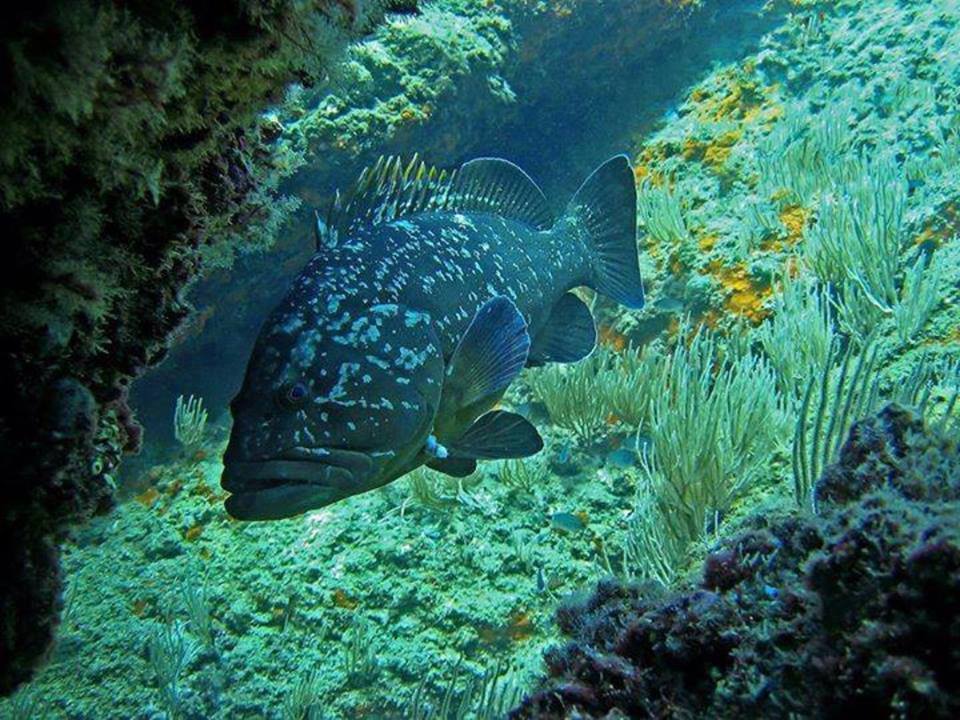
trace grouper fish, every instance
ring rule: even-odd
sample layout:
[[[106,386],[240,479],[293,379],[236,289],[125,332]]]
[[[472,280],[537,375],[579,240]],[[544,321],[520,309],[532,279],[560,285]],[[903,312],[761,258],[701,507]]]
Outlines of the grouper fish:
[[[252,352],[241,389],[231,403],[233,422],[221,483],[230,494],[225,503],[230,516],[247,521],[290,517],[387,484],[422,465],[458,477],[474,472],[478,459],[527,457],[543,448],[539,433],[525,417],[496,407],[507,389],[525,366],[574,362],[587,356],[597,342],[591,311],[572,289],[585,285],[632,309],[644,305],[636,236],[636,193],[634,173],[626,156],[617,155],[600,166],[587,178],[557,219],[536,183],[516,165],[498,158],[476,158],[448,174],[418,160],[382,159],[362,173],[352,192],[335,200],[324,217],[317,215],[317,251],[263,325]]]

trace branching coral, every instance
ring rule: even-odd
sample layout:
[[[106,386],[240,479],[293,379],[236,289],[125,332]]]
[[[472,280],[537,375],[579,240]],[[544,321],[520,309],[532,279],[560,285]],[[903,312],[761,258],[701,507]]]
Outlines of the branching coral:
[[[533,396],[544,404],[552,422],[573,432],[584,442],[592,442],[606,433],[610,425],[621,423],[635,426],[645,421],[655,381],[649,370],[652,354],[629,349],[618,353],[600,344],[588,358],[574,365],[555,365],[532,371],[526,377]]]
[[[705,333],[698,333],[687,347],[680,342],[669,357],[660,362],[656,376],[657,391],[652,398],[648,431],[651,441],[643,460],[643,466],[667,533],[674,544],[687,545],[703,537],[715,516],[727,513],[734,502],[765,470],[785,427],[773,373],[765,360],[746,353],[732,358],[721,358],[715,338]]]
[[[174,718],[179,717],[182,698],[179,682],[181,674],[200,650],[198,644],[186,636],[183,626],[172,621],[152,629],[147,636],[146,653],[150,668],[155,678],[164,706],[169,717]]]
[[[182,394],[177,399],[175,408],[173,425],[175,438],[188,449],[198,446],[202,440],[209,412],[204,408],[202,398],[191,395],[186,400]]]
[[[460,682],[463,674],[459,662],[439,695],[431,704],[429,700],[425,681],[418,686],[409,706],[403,713],[403,717],[412,720],[493,720],[504,717],[506,713],[523,695],[514,678],[506,672],[499,663],[479,676],[468,673],[465,682]]]
[[[778,375],[778,386],[787,397],[795,398],[802,395],[808,378],[819,372],[826,364],[834,336],[833,317],[829,295],[826,289],[807,278],[792,280],[787,274],[783,279],[783,288],[772,303],[773,317],[758,328],[757,334],[764,351]]]

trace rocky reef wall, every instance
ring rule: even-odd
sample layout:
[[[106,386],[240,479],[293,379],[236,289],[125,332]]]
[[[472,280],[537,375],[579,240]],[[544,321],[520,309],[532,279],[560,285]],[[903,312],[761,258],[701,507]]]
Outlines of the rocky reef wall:
[[[856,613],[830,618],[825,652],[814,591],[788,586],[807,577],[779,555],[802,559],[805,537],[862,550],[875,541],[919,574],[923,568],[904,550],[918,535],[854,536],[797,512],[750,514],[755,504],[791,495],[790,449],[807,437],[841,441],[858,412],[807,418],[830,395],[843,398],[847,368],[864,366],[864,388],[911,403],[923,392],[942,413],[955,384],[957,350],[956,169],[957,7],[949,0],[781,1],[754,15],[758,2],[436,0],[415,16],[406,2],[374,30],[349,2],[311,6],[337,42],[372,30],[333,64],[322,88],[297,69],[276,72],[277,87],[214,119],[204,152],[159,144],[168,164],[183,150],[200,188],[198,204],[176,205],[177,182],[101,192],[98,179],[134,145],[156,141],[148,124],[122,142],[86,150],[86,138],[109,125],[113,79],[60,130],[79,168],[49,167],[69,179],[41,205],[22,200],[4,216],[22,241],[9,268],[7,337],[22,349],[6,359],[18,383],[3,425],[5,457],[18,469],[2,485],[7,556],[0,613],[5,688],[25,675],[49,642],[66,582],[65,616],[50,663],[0,711],[30,706],[45,717],[128,717],[165,712],[190,717],[259,716],[308,704],[336,717],[417,717],[457,696],[460,708],[489,699],[490,678],[518,693],[557,631],[550,618],[557,598],[608,573],[673,582],[700,564],[707,536],[732,533],[749,513],[743,544],[724,543],[703,577],[677,594],[604,582],[593,599],[568,603],[558,618],[575,643],[549,655],[554,674],[520,712],[564,715],[649,709],[648,685],[666,699],[657,712],[756,707],[775,715],[792,700],[817,673],[873,683],[876,707],[902,696],[916,713],[950,708],[950,683],[939,681],[943,658],[911,654],[904,665],[871,637],[853,635]],[[309,211],[380,152],[418,152],[439,163],[495,152],[521,161],[559,203],[604,154],[630,147],[641,189],[640,239],[650,303],[638,314],[597,303],[601,347],[583,364],[526,373],[506,402],[534,415],[548,445],[530,464],[490,463],[460,482],[421,472],[383,489],[282,524],[242,524],[225,517],[219,483],[225,424],[215,420],[240,372],[263,311],[311,253]],[[719,396],[680,393],[720,357],[726,378],[736,377],[740,402],[762,397],[731,463],[700,431],[705,413],[688,414],[678,457],[701,457],[722,471],[688,475],[696,487],[715,492],[673,553],[644,553],[641,541],[667,537],[671,477],[639,463],[644,449],[667,447],[662,418],[679,414],[677,397],[700,397],[713,409]],[[878,174],[907,210],[889,234],[898,253],[890,308],[855,305],[857,283],[835,317],[805,264],[852,189],[868,198]],[[200,391],[214,411],[201,442],[162,449],[124,490],[131,501],[71,532],[59,567],[57,543],[70,526],[112,503],[120,448],[138,435],[126,406],[136,407],[151,440],[169,427],[176,394]],[[245,6],[251,31],[222,6],[213,7],[189,40],[190,58],[210,41],[220,72],[248,73],[261,38],[266,53],[300,37],[264,8]],[[877,583],[849,582],[842,563],[829,564],[820,586],[832,600],[853,591],[872,621],[885,614],[891,568],[880,558]],[[32,20],[46,45],[8,43],[11,72],[62,41]],[[13,197],[42,175],[43,141],[16,156],[38,161],[6,184]],[[943,617],[934,607],[915,628],[878,624],[906,646]],[[145,362],[131,362],[132,347],[151,347],[150,363],[180,339],[165,362],[125,391]],[[128,5],[120,26],[136,33],[128,61],[153,53]],[[862,504],[858,491],[821,500],[834,520]],[[84,190],[103,201],[103,212],[59,216]],[[268,207],[216,200],[238,181]],[[163,235],[182,209],[206,234]],[[65,300],[92,302],[102,290],[107,309],[95,322]],[[922,431],[912,422],[898,441],[867,446],[900,462],[899,443]],[[823,284],[847,277],[844,259],[817,265]],[[26,118],[58,117],[50,101],[20,104]],[[651,633],[621,645],[622,626],[639,618]],[[98,275],[82,293],[71,288],[73,267]],[[170,666],[155,649],[177,643],[185,659]],[[685,349],[699,323],[701,352],[694,363]],[[888,670],[842,674],[865,658]],[[935,524],[952,512],[924,506],[917,511]],[[64,327],[71,342],[37,355]],[[770,620],[771,635],[760,637],[751,625],[757,616]],[[246,108],[241,168],[233,151]],[[183,71],[184,84],[227,80]],[[54,82],[29,81],[25,87],[55,95]],[[858,338],[857,310],[876,333]],[[208,178],[201,160],[227,157]],[[164,164],[160,178],[194,178]],[[230,28],[211,39],[218,12]],[[724,677],[704,679],[702,658]],[[112,59],[107,76],[126,66]],[[133,166],[149,168],[146,151]]]
[[[0,75],[8,92],[0,109],[0,229],[10,250],[3,265],[3,419],[0,423],[0,448],[6,470],[0,489],[0,540],[5,548],[0,599],[0,692],[6,693],[29,674],[31,665],[50,643],[58,601],[57,543],[67,527],[110,508],[113,495],[113,475],[122,455],[139,449],[142,432],[127,403],[130,381],[165,356],[173,333],[190,314],[182,292],[207,266],[228,263],[234,251],[267,245],[296,203],[275,192],[284,171],[269,146],[274,137],[258,116],[294,79],[308,85],[322,77],[347,41],[365,33],[383,17],[384,4],[337,0],[304,3],[280,2],[177,3],[37,2],[4,13]]]

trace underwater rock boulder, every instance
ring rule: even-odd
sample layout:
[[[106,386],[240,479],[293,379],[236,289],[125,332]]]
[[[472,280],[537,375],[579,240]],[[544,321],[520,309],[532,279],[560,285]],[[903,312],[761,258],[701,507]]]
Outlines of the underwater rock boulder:
[[[671,53],[682,58],[684,43],[703,45],[696,16],[704,6],[703,0],[611,2],[600,0],[574,0],[568,3],[425,3],[421,17],[387,24],[372,41],[353,48],[337,90],[323,98],[302,92],[300,112],[286,124],[284,142],[301,155],[303,164],[289,184],[294,192],[313,203],[323,202],[317,193],[350,183],[355,168],[372,164],[379,155],[408,155],[412,148],[440,167],[458,165],[469,157],[493,154],[511,159],[534,176],[555,184],[558,166],[566,164],[560,188],[585,177],[596,157],[615,153],[627,138],[597,142],[598,126],[592,122],[593,113],[623,114],[623,87],[647,88],[637,80],[646,76],[651,65]],[[583,97],[592,97],[591,113],[584,113]],[[571,148],[580,148],[574,165],[567,156]],[[564,153],[543,152],[544,147],[563,147]],[[687,82],[677,77],[675,88]]]
[[[604,580],[589,599],[565,605],[556,614],[561,629],[573,640],[546,653],[549,678],[509,716],[515,720],[536,718],[689,717],[902,717],[953,718],[960,714],[960,620],[960,456],[957,439],[934,432],[909,410],[893,405],[854,425],[837,463],[827,469],[816,488],[818,516],[796,513],[753,517],[742,534],[724,541],[706,560],[701,580],[666,598],[648,588]]]
[[[8,534],[7,527],[0,534],[0,541],[5,549],[0,565],[3,582],[3,592],[0,599],[0,690],[8,691],[30,677],[35,663],[47,653],[59,622],[63,585],[58,546],[51,538],[31,537],[23,538]]]
[[[0,285],[4,312],[0,333],[4,384],[0,447],[6,473],[0,486],[0,535],[6,548],[0,591],[0,694],[7,694],[26,678],[52,641],[61,588],[56,547],[70,526],[111,508],[114,486],[112,475],[123,454],[138,450],[142,433],[127,402],[130,381],[161,360],[190,311],[182,292],[207,267],[228,265],[235,251],[266,246],[297,204],[274,191],[286,169],[272,157],[273,130],[261,114],[293,80],[307,85],[325,74],[333,52],[380,21],[390,2],[342,0],[154,4],[42,0],[7,10],[0,32],[0,76],[7,91],[0,105],[0,232],[7,241]]]

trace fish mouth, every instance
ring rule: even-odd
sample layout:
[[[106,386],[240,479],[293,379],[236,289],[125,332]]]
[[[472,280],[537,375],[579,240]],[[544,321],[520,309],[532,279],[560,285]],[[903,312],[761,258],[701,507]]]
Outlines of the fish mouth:
[[[233,517],[244,520],[275,519],[290,517],[333,502],[356,492],[357,484],[373,472],[374,460],[366,453],[335,448],[308,448],[294,447],[274,457],[251,460],[235,460],[225,456],[221,487],[232,494],[225,502],[227,510]]]

